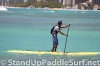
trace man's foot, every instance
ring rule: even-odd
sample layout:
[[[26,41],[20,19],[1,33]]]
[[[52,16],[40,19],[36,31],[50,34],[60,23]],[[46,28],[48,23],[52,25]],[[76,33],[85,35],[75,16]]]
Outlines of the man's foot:
[[[51,52],[53,52],[53,49],[51,49]]]

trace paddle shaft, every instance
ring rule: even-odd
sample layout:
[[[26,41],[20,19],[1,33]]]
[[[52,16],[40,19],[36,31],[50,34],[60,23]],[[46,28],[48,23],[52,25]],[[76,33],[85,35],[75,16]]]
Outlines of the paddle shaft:
[[[66,36],[65,46],[64,49],[64,54],[66,50],[67,38],[68,36]],[[69,29],[69,25],[68,28],[67,35],[68,35]]]

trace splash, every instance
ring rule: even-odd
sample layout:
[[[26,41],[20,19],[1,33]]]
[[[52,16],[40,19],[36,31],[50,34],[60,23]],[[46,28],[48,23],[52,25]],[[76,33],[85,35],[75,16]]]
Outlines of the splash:
[[[9,9],[4,8],[6,7],[0,6],[0,11],[7,11]]]

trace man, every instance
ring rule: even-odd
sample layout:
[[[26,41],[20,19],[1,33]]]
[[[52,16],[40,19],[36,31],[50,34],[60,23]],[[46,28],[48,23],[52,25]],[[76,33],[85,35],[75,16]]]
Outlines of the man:
[[[51,50],[52,52],[56,52],[56,51],[58,44],[58,40],[57,36],[58,32],[63,35],[68,36],[68,35],[63,33],[60,29],[61,28],[66,28],[71,25],[69,24],[65,26],[62,26],[62,21],[58,21],[58,25],[54,26],[54,28],[52,34],[53,46]]]

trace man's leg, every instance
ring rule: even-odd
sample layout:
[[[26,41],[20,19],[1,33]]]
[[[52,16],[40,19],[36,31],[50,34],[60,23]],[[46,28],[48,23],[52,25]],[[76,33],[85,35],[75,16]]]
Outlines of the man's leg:
[[[51,52],[55,52],[54,51],[55,46],[53,44],[53,48],[52,46]]]
[[[56,52],[57,46],[59,45],[55,45],[55,47],[54,51]]]
[[[56,52],[57,46],[58,45],[53,45],[53,46],[51,50],[52,52]]]
[[[52,52],[56,52],[56,51],[58,44],[58,38],[57,37],[53,37],[53,46],[51,50]]]

